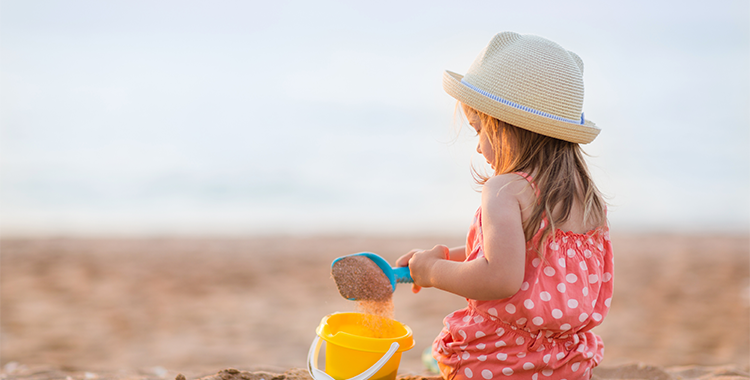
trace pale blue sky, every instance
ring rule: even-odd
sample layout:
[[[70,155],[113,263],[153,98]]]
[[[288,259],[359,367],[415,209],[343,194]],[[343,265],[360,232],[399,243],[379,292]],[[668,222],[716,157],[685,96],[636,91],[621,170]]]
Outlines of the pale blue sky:
[[[472,187],[468,163],[478,162],[470,135],[461,135],[454,143],[453,100],[440,88],[443,69],[463,72],[495,33],[506,30],[542,35],[581,55],[585,63],[585,114],[604,130],[586,149],[594,155],[591,168],[610,199],[613,226],[625,229],[705,229],[747,231],[750,221],[750,6],[747,1],[647,1],[608,2],[592,1],[435,1],[425,2],[277,1],[0,1],[0,234],[125,234],[311,232],[414,232],[461,231],[479,200]]]

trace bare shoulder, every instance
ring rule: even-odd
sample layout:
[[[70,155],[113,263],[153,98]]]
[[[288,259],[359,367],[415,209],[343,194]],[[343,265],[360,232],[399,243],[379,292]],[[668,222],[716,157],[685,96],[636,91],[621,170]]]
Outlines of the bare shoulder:
[[[527,193],[533,194],[533,189],[527,180],[518,174],[509,173],[494,176],[488,179],[488,180],[484,185],[482,190],[483,194],[499,196],[520,196],[524,198],[528,196]]]
[[[489,207],[493,204],[502,207],[509,207],[514,205],[522,214],[523,221],[527,218],[532,206],[535,202],[535,190],[525,178],[517,174],[509,173],[491,177],[484,185],[482,191],[483,205]]]

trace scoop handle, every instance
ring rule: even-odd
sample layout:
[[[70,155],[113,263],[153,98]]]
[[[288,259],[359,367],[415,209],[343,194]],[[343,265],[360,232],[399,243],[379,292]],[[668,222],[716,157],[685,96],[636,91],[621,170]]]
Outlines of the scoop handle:
[[[397,283],[413,283],[413,280],[410,274],[410,272],[409,267],[395,267],[397,268],[392,268],[392,272],[395,279]]]

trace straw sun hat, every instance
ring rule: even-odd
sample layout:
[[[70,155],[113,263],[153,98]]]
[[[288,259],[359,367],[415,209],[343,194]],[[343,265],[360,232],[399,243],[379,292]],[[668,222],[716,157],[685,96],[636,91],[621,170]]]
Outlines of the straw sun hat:
[[[583,79],[583,63],[580,57],[551,41],[537,36],[504,32],[496,35],[474,61],[465,76],[449,71],[444,72],[443,85],[446,92],[462,103],[505,122],[536,133],[575,143],[590,143],[601,131],[593,122],[584,119],[582,108],[584,92]]]

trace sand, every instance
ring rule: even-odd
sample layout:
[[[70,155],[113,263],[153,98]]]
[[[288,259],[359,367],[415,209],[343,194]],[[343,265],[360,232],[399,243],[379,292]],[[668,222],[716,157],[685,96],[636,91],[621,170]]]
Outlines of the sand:
[[[354,255],[344,257],[332,264],[331,271],[331,275],[342,297],[352,300],[390,301],[394,290],[389,279],[380,267],[367,257],[358,255]]]
[[[462,237],[279,237],[236,239],[4,239],[0,243],[0,379],[68,380],[117,379],[176,379],[180,373],[187,379],[223,380],[290,379],[307,378],[305,359],[321,317],[336,311],[352,311],[355,303],[341,298],[329,271],[333,258],[360,251],[374,251],[392,262],[411,248],[430,247],[437,243],[462,244]],[[610,315],[596,331],[604,338],[606,349],[604,362],[594,373],[600,379],[747,379],[750,366],[750,240],[749,236],[634,234],[613,235],[616,259],[616,290]],[[418,345],[403,355],[398,377],[413,380],[425,375],[419,356],[441,328],[444,315],[465,305],[464,299],[428,288],[414,296],[408,285],[399,285],[393,297],[396,319],[412,327]]]

